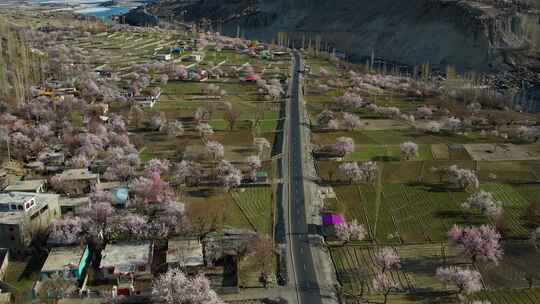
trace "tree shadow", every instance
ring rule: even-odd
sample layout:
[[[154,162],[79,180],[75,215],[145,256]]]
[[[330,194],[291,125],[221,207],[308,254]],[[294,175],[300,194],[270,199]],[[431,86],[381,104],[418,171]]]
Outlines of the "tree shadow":
[[[193,197],[207,198],[212,196],[215,192],[214,189],[210,188],[204,188],[200,189],[192,190],[187,191],[187,194]]]

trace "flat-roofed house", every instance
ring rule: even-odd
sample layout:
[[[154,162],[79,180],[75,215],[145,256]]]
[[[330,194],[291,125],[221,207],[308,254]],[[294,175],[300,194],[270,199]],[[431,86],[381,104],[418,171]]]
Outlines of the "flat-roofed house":
[[[21,192],[25,192],[42,193],[46,190],[45,189],[46,180],[42,179],[37,179],[33,180],[22,180],[11,183],[3,190],[6,192],[10,192],[14,191]]]
[[[166,259],[167,264],[171,267],[180,267],[184,269],[189,273],[197,273],[199,268],[204,266],[204,262],[203,249],[201,242],[197,239],[192,238],[190,239],[180,238],[178,239],[172,239],[168,241],[168,247]]]
[[[85,270],[88,263],[89,255],[89,250],[87,246],[76,246],[72,247],[54,247],[50,252],[40,272],[40,280],[44,281],[51,278],[55,274],[63,277],[68,280],[77,281],[82,280],[85,274]]]
[[[68,183],[70,192],[65,194],[79,194],[88,193],[95,185],[100,183],[99,174],[93,173],[87,169],[70,169],[55,175],[55,177],[60,179],[63,183]]]
[[[124,276],[142,277],[151,275],[151,267],[153,256],[153,243],[148,241],[144,241],[140,242],[127,242],[112,244],[107,244],[105,248],[102,252],[102,257],[100,265],[100,270],[105,278],[113,279]]]
[[[89,198],[88,196],[85,196],[81,197],[76,197],[72,198],[68,197],[60,197],[59,202],[61,212],[62,216],[70,212],[74,212],[81,208],[87,207],[89,203]]]
[[[75,293],[78,289],[80,284],[85,280],[86,274],[86,268],[89,258],[89,250],[87,246],[76,246],[72,247],[56,247],[51,250],[40,272],[40,278],[34,286],[34,291],[37,296],[50,296],[50,286],[57,284],[54,280],[58,279],[62,279],[65,285],[62,286],[61,297]],[[57,296],[58,291],[55,287],[52,291]]]
[[[10,192],[8,193],[0,193],[0,244],[11,250],[20,251],[25,250],[30,243],[35,233],[36,232],[47,228],[52,220],[60,216],[59,195],[55,194],[19,192]]]

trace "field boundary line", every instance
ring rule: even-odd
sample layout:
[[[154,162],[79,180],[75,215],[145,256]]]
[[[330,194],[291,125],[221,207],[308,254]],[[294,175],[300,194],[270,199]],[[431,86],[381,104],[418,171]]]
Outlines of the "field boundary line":
[[[382,190],[382,176],[384,168],[384,163],[380,163],[380,167],[377,173],[377,179],[375,189],[375,202],[376,208],[375,219],[374,228],[375,234],[377,231],[377,227],[378,221],[381,202]]]

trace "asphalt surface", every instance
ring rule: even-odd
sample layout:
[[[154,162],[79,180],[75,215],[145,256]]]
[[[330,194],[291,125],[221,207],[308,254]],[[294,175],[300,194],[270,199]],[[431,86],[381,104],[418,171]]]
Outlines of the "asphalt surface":
[[[289,128],[288,137],[286,141],[288,156],[289,200],[289,227],[290,243],[295,277],[298,294],[298,299],[301,304],[317,304],[322,303],[320,292],[313,261],[308,235],[308,226],[306,220],[306,211],[303,174],[303,157],[308,157],[303,155],[303,145],[301,131],[300,107],[299,84],[299,78],[300,62],[298,53],[294,52],[295,64],[293,72],[291,98],[289,108]]]

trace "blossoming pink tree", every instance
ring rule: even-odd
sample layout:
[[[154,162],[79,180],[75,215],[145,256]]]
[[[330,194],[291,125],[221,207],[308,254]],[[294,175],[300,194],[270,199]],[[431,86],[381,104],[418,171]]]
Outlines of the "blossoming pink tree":
[[[130,190],[135,194],[137,199],[145,204],[161,203],[167,200],[171,195],[171,190],[168,184],[162,180],[160,174],[154,171],[149,178],[145,177],[140,177],[132,181],[130,185]]]
[[[122,239],[126,240],[141,239],[148,237],[150,229],[150,227],[148,223],[148,219],[144,216],[137,214],[131,214],[131,213],[124,216],[118,218],[113,224],[111,233],[112,233],[114,239]]]
[[[211,288],[210,285],[210,281],[202,273],[192,278],[187,277],[179,268],[171,268],[165,273],[159,276],[154,282],[152,292],[158,303],[171,304],[225,304]]]
[[[359,241],[365,239],[366,235],[366,231],[363,225],[358,224],[357,220],[355,219],[348,223],[344,222],[335,226],[336,231],[336,235],[339,240],[346,241]]]
[[[365,182],[372,185],[376,182],[378,173],[378,168],[377,163],[372,161],[362,163],[359,167],[359,169],[363,178]]]
[[[202,170],[199,164],[193,162],[184,160],[177,164],[175,174],[176,182],[180,183],[178,184],[194,185],[198,184],[202,175]]]
[[[463,169],[456,166],[458,165],[453,165],[448,168],[449,178],[450,182],[458,187],[463,189],[472,188],[479,188],[479,181],[477,176],[474,171],[467,169]]]
[[[400,268],[401,267],[400,262],[400,258],[398,252],[394,248],[388,247],[384,247],[376,253],[375,258],[375,263],[381,268],[381,272],[384,273],[388,270]]]
[[[350,153],[354,152],[354,142],[352,138],[346,137],[340,137],[336,139],[336,143],[332,146],[333,150],[341,156],[343,157]]]
[[[65,217],[67,218],[54,219],[51,223],[49,227],[49,241],[55,244],[68,245],[72,245],[82,241],[83,228],[84,222],[80,217]]]
[[[362,125],[360,120],[358,116],[354,114],[348,113],[344,113],[343,116],[343,125],[348,131],[352,131],[360,129]]]
[[[448,232],[449,242],[457,246],[462,251],[464,255],[470,258],[473,263],[479,260],[488,262],[492,262],[496,264],[502,259],[503,254],[503,250],[500,243],[501,235],[496,231],[494,227],[486,225],[483,225],[479,227],[472,227],[462,228],[456,225]]]
[[[81,154],[80,154],[73,157],[68,161],[68,165],[70,168],[79,169],[87,168],[90,166],[90,162],[86,156],[87,155]]]
[[[209,136],[215,133],[212,127],[207,123],[198,123],[195,128],[201,137],[203,141],[206,141],[208,137]]]
[[[481,275],[478,271],[454,266],[448,267],[441,267],[437,268],[436,274],[439,279],[446,284],[452,284],[456,286],[459,294],[465,293],[467,294],[478,291],[482,290]]]
[[[208,141],[206,144],[206,149],[208,153],[213,161],[216,161],[223,158],[224,156],[224,146],[220,143],[216,141]]]
[[[348,163],[344,163],[339,166],[340,171],[349,179],[349,184],[352,184],[353,181],[358,182],[356,181],[360,181],[363,177],[362,172],[358,166],[359,165],[355,162],[346,162]]]
[[[476,210],[492,219],[496,219],[503,213],[502,204],[500,201],[496,201],[491,193],[482,190],[471,195],[461,206],[463,208],[467,210],[473,209]]]
[[[158,175],[162,175],[168,172],[170,166],[170,162],[169,161],[165,159],[161,159],[153,158],[146,164],[144,172],[145,176],[151,177],[153,174],[157,173]]]
[[[400,145],[400,152],[403,157],[407,160],[409,160],[418,156],[418,145],[412,142],[408,141],[401,144]]]
[[[335,113],[333,111],[329,110],[324,110],[318,114],[316,118],[317,125],[321,128],[328,128],[328,126],[329,122],[335,119],[336,117]]]

